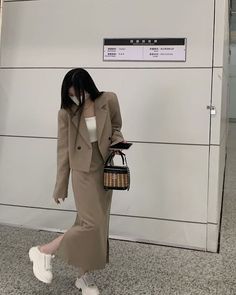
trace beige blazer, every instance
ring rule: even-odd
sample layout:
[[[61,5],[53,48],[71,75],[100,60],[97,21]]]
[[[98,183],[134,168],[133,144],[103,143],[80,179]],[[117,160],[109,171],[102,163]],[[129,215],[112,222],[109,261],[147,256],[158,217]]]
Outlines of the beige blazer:
[[[76,132],[79,123],[78,114],[74,115],[74,112],[77,106],[75,104],[70,110],[62,109],[58,110],[57,159],[57,169],[56,182],[53,193],[53,197],[56,201],[59,198],[65,199],[68,194],[68,189],[70,169],[76,169],[74,170],[89,172],[92,155],[92,148],[86,123],[83,112],[82,113],[78,132]],[[108,155],[110,145],[124,140],[121,130],[122,125],[122,121],[118,99],[116,94],[112,92],[104,92],[101,96],[96,99],[94,103],[97,129],[98,146],[104,161]]]

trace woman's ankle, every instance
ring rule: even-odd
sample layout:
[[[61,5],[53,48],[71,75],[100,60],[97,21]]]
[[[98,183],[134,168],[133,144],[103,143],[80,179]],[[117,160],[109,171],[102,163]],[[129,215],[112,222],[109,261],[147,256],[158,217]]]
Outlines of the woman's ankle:
[[[50,251],[45,250],[44,246],[38,246],[38,248],[41,253],[48,254],[52,255],[53,253],[48,252]]]

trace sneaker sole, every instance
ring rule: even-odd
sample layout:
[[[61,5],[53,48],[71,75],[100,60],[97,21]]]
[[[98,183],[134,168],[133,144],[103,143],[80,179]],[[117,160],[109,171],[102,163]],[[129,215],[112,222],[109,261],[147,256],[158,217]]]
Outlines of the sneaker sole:
[[[33,264],[33,272],[36,278],[41,281],[47,284],[50,284],[51,282],[51,280],[47,280],[41,276],[37,269],[33,258],[34,254],[31,252],[35,251],[31,248],[29,251],[29,258],[30,260]]]

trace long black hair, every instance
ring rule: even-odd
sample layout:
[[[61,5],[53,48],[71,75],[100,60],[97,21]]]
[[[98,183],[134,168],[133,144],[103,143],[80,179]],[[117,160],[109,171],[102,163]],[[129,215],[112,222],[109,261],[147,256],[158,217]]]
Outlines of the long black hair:
[[[69,89],[72,85],[73,86],[75,91],[75,94],[80,103],[77,108],[76,113],[78,110],[82,111],[84,105],[85,99],[85,95],[84,91],[87,91],[90,95],[90,96],[93,101],[99,97],[103,92],[104,91],[100,92],[96,86],[92,78],[88,72],[85,69],[81,68],[74,68],[67,72],[63,80],[61,90],[61,108],[69,109],[74,103],[69,96]]]

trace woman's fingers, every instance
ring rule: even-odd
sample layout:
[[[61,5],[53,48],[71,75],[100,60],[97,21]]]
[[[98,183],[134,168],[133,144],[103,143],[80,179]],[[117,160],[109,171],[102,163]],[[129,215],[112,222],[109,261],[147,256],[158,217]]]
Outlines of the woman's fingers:
[[[55,201],[57,204],[61,204],[60,203],[59,199],[55,199]]]
[[[116,154],[119,154],[119,151],[115,151]],[[118,149],[121,151],[122,151],[122,149]]]

